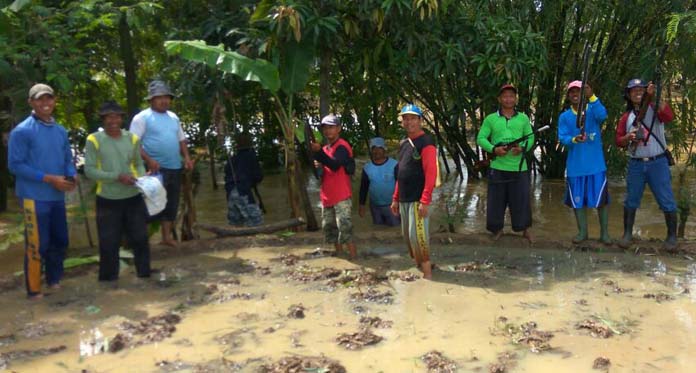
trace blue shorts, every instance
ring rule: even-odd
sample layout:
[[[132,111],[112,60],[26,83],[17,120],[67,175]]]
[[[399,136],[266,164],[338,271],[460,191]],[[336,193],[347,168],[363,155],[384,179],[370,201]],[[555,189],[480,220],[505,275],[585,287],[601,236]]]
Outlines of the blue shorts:
[[[602,172],[591,175],[572,177],[566,177],[566,183],[565,204],[570,207],[575,208],[582,208],[586,207],[593,208],[599,208],[609,203],[609,198],[606,172]]]

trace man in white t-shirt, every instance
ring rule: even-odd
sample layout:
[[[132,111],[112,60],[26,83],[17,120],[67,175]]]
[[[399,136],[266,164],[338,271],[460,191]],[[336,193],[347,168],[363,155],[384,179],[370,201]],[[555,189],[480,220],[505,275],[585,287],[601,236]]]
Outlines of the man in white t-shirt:
[[[148,86],[148,94],[146,98],[151,106],[137,114],[131,122],[130,131],[140,137],[142,142],[142,156],[149,171],[161,174],[164,186],[167,192],[167,204],[164,210],[153,218],[161,221],[162,229],[162,244],[176,247],[176,242],[173,238],[172,231],[178,208],[181,180],[182,165],[187,170],[193,169],[193,163],[190,159],[185,135],[182,129],[178,116],[169,110],[173,98],[175,97],[166,83],[160,80],[154,80]]]

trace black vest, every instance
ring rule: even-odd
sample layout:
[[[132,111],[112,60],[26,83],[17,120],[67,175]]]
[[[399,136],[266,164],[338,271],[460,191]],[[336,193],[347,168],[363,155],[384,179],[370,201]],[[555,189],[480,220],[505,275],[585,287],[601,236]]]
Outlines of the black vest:
[[[397,178],[399,193],[399,202],[416,202],[420,200],[424,188],[425,180],[425,176],[421,157],[422,149],[429,145],[436,146],[433,139],[429,134],[424,134],[415,139],[412,139],[413,145],[406,139],[401,141],[398,159],[398,165]]]

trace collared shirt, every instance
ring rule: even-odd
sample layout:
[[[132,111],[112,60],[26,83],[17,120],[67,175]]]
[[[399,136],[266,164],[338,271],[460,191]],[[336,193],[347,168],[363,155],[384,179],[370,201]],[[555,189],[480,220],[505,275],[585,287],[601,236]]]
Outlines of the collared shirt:
[[[477,136],[477,143],[484,150],[489,153],[494,153],[495,146],[513,141],[521,137],[533,133],[531,123],[527,115],[523,113],[515,111],[514,115],[509,118],[503,116],[501,110],[491,114],[485,118]],[[509,152],[504,157],[497,156],[491,162],[490,168],[505,171],[527,171],[527,165],[522,153],[515,155]],[[519,145],[526,151],[531,150],[535,142],[535,138],[532,134],[525,142]]]
[[[118,181],[119,174],[129,174],[136,178],[145,174],[142,158],[140,154],[140,142],[138,136],[122,129],[119,138],[110,137],[105,131],[99,131],[89,135],[85,145],[85,173],[88,178],[97,181],[97,189],[96,194],[106,199],[127,199],[140,193],[136,186],[125,185]]]
[[[8,165],[10,172],[16,176],[15,192],[18,197],[43,201],[64,201],[64,193],[54,188],[49,184],[42,181],[46,174],[67,176],[74,177],[76,173],[67,131],[51,117],[51,122],[45,122],[32,114],[14,128],[10,134],[8,150]]]

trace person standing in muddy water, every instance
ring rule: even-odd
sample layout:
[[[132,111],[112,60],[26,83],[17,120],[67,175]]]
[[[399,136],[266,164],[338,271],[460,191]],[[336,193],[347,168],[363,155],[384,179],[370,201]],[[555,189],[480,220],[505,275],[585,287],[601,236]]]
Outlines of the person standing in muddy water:
[[[477,137],[477,143],[484,150],[493,155],[488,174],[487,207],[487,218],[486,229],[492,233],[494,240],[498,240],[503,234],[505,212],[509,207],[511,218],[513,232],[522,232],[524,238],[533,244],[533,237],[530,230],[532,224],[530,194],[530,178],[527,163],[523,153],[531,150],[535,141],[531,124],[527,115],[516,110],[517,99],[517,89],[511,84],[505,84],[499,89],[498,100],[500,107],[498,111],[487,116],[484,120]],[[509,147],[505,144],[527,135],[531,136],[523,143]]]
[[[574,209],[578,229],[578,233],[571,241],[576,244],[585,241],[588,237],[586,208],[592,208],[597,209],[600,223],[600,241],[605,244],[612,244],[608,231],[608,208],[609,200],[605,161],[602,143],[601,126],[607,117],[607,111],[599,99],[594,93],[589,83],[585,82],[585,90],[584,94],[588,103],[583,114],[584,118],[584,133],[577,125],[577,116],[581,99],[582,81],[576,80],[567,85],[567,98],[571,106],[559,116],[558,139],[568,150],[566,166],[566,185],[565,204]]]
[[[399,114],[402,126],[406,132],[407,137],[400,144],[397,169],[397,181],[392,199],[391,208],[393,214],[401,217],[402,234],[408,248],[410,256],[414,259],[417,266],[423,273],[425,279],[432,279],[432,267],[430,259],[429,216],[429,207],[432,201],[432,194],[436,184],[438,170],[437,153],[434,139],[422,130],[422,111],[417,105],[409,104],[404,106]]]
[[[671,178],[670,165],[671,155],[666,147],[665,124],[671,122],[674,118],[674,114],[666,101],[661,101],[656,114],[654,100],[656,88],[652,82],[646,84],[642,79],[631,79],[626,86],[624,96],[627,103],[627,108],[619,121],[616,131],[616,143],[618,147],[629,148],[629,155],[628,168],[626,177],[627,189],[626,197],[624,201],[624,233],[622,238],[619,242],[619,247],[628,248],[633,240],[632,234],[636,211],[639,207],[645,187],[647,183],[664,215],[667,228],[667,235],[663,245],[666,250],[675,250],[677,245],[677,207],[671,187]],[[637,124],[636,120],[644,99],[648,100],[647,107],[642,123]]]
[[[354,173],[355,164],[353,158],[352,148],[348,142],[340,137],[341,127],[339,119],[334,115],[328,115],[321,119],[320,128],[322,133],[328,144],[324,146],[314,142],[310,144],[315,160],[322,168],[320,194],[322,206],[322,226],[327,244],[334,244],[337,254],[341,253],[345,244],[348,248],[351,259],[356,259],[357,251],[352,236],[353,231],[352,216],[352,188],[350,176]]]
[[[189,155],[186,138],[177,115],[169,110],[174,95],[166,83],[160,80],[154,80],[148,86],[148,95],[145,99],[149,101],[150,107],[140,112],[134,117],[130,126],[130,131],[142,140],[142,157],[146,163],[147,169],[154,174],[161,173],[163,184],[167,192],[167,202],[164,210],[151,219],[161,221],[162,244],[175,247],[177,243],[173,238],[173,225],[177,215],[181,185],[182,163],[183,157],[183,167],[188,171],[194,167]]]
[[[247,133],[240,133],[235,138],[235,144],[236,154],[228,158],[224,168],[225,174],[225,188],[228,205],[228,213],[227,215],[229,224],[237,226],[258,226],[263,224],[263,216],[260,208],[254,198],[252,189],[263,180],[263,173],[252,145],[251,136]]]
[[[114,100],[103,104],[99,110],[103,131],[94,132],[87,137],[85,148],[85,175],[96,182],[96,217],[99,240],[99,281],[116,281],[119,276],[119,252],[122,236],[126,236],[128,245],[133,251],[137,277],[142,278],[150,277],[150,252],[147,229],[147,212],[144,200],[139,190],[135,185],[137,177],[145,175],[139,136],[121,128],[125,111]]]
[[[68,232],[65,202],[65,192],[75,190],[78,175],[74,166],[72,153],[67,132],[52,116],[57,102],[53,89],[46,84],[36,84],[29,90],[28,101],[33,110],[31,114],[11,131],[8,146],[8,167],[10,172],[16,176],[15,191],[24,212],[25,226],[25,248],[24,267],[25,281],[28,297],[32,299],[42,298],[41,278],[43,270],[48,287],[55,290],[59,289],[64,270],[63,262],[68,244]]]
[[[369,193],[370,205],[370,210],[374,226],[375,225],[397,226],[401,224],[399,217],[393,214],[390,207],[396,183],[396,167],[398,163],[395,159],[389,158],[386,153],[386,149],[385,140],[380,137],[375,137],[370,140],[371,161],[365,165],[362,171],[359,195],[359,213],[360,217],[364,217],[365,213],[365,205]]]

